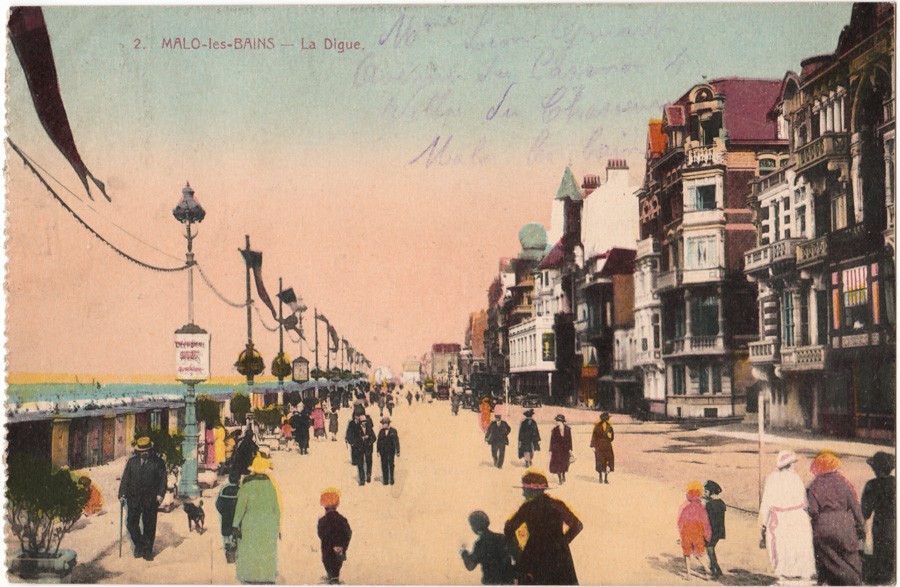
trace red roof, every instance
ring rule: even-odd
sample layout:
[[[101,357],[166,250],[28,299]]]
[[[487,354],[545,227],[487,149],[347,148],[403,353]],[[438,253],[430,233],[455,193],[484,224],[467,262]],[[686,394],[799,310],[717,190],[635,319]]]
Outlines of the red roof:
[[[563,248],[563,241],[562,239],[556,243],[549,253],[544,257],[539,266],[540,269],[545,269],[561,267],[565,259],[565,256]]]
[[[777,136],[776,122],[767,117],[768,111],[779,97],[782,79],[761,79],[729,78],[710,82],[717,92],[726,96],[723,117],[723,123],[731,141],[773,141]]]
[[[666,146],[666,136],[663,130],[663,124],[661,120],[649,120],[648,141],[647,139],[649,155],[651,158],[656,155],[661,155],[665,152]]]
[[[684,109],[682,106],[674,105],[666,105],[665,109],[666,121],[666,125],[674,127],[681,127],[685,125]]]
[[[602,276],[629,274],[634,273],[634,263],[636,256],[636,250],[614,247],[605,253],[606,261],[601,271]]]

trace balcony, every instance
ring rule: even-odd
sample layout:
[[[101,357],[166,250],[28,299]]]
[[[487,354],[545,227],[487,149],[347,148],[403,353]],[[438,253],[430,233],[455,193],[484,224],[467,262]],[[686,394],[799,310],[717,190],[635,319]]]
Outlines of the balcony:
[[[694,336],[665,341],[663,349],[663,355],[668,358],[680,356],[698,356],[719,355],[725,352],[724,338],[722,335],[706,336]]]
[[[692,226],[706,226],[716,224],[724,224],[725,220],[725,215],[723,209],[714,209],[712,210],[685,210],[682,226],[686,228]]]
[[[672,289],[680,285],[682,276],[680,268],[668,271],[662,272],[658,274],[657,283],[657,290],[665,290]]]
[[[777,359],[777,343],[774,341],[756,341],[748,344],[751,364],[773,364]]]
[[[816,346],[812,346],[783,348],[781,354],[781,366],[783,371],[799,371],[824,370],[826,357],[826,347],[820,345]]]
[[[791,262],[792,264],[796,262],[796,252],[797,246],[805,240],[800,238],[790,238],[777,241],[771,245],[771,251],[772,263],[777,263],[785,261]]]
[[[771,263],[771,245],[768,244],[752,249],[744,254],[744,272],[748,274],[767,269]]]
[[[686,150],[686,154],[685,167],[706,167],[718,165],[725,165],[727,162],[727,151],[717,138],[712,145],[700,146],[693,142]]]
[[[698,284],[719,282],[725,280],[725,272],[724,268],[718,267],[695,269],[687,269],[681,270],[680,282],[683,284]]]
[[[833,262],[838,262],[867,254],[877,249],[879,245],[880,234],[868,232],[863,224],[857,224],[840,230],[834,231],[828,235],[828,248],[831,253],[829,258]]]
[[[828,244],[825,236],[819,238],[797,244],[795,252],[796,254],[796,262],[798,267],[805,267],[824,262],[828,254]]]
[[[839,133],[829,132],[799,148],[795,152],[796,171],[798,174],[821,163],[836,159],[849,159],[849,137],[847,133]]]
[[[761,177],[755,181],[756,190],[753,192],[757,194],[762,194],[774,187],[786,183],[786,170],[790,167],[784,166],[766,175]]]
[[[658,349],[651,349],[644,351],[637,351],[635,357],[635,366],[649,365],[656,363],[661,360],[661,351]]]
[[[653,255],[658,255],[660,252],[660,246],[659,241],[652,237],[644,239],[637,242],[636,259],[639,259]]]

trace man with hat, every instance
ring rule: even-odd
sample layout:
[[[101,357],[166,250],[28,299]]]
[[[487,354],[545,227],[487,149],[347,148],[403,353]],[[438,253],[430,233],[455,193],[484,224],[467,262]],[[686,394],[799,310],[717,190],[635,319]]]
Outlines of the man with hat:
[[[506,447],[508,444],[508,437],[511,431],[510,426],[502,418],[501,414],[495,413],[493,422],[489,425],[485,434],[485,442],[491,445],[491,449],[494,466],[498,468],[502,468],[504,460]]]
[[[889,453],[878,451],[866,461],[877,477],[867,482],[862,493],[861,502],[861,509],[864,519],[873,516],[872,529],[872,551],[871,566],[864,560],[864,579],[870,584],[892,584],[895,580],[896,556],[896,479],[891,473],[895,467],[895,457]]]
[[[518,458],[523,459],[526,468],[531,466],[534,452],[539,451],[541,446],[539,444],[541,439],[537,424],[533,419],[534,409],[529,409],[523,412],[524,419],[520,425],[518,440]]]
[[[134,453],[128,461],[122,476],[118,492],[119,501],[127,507],[126,525],[134,547],[134,558],[143,558],[149,561],[153,560],[153,547],[155,538],[158,508],[164,498],[167,488],[167,475],[165,463],[153,450],[153,444],[148,437],[139,437],[135,444]]]
[[[365,413],[355,415],[346,428],[345,441],[351,448],[351,461],[358,467],[359,486],[371,481],[373,453],[373,447],[376,441],[376,436],[371,418]]]
[[[399,457],[400,451],[399,439],[397,431],[390,424],[391,420],[388,416],[381,419],[382,427],[378,433],[377,442],[377,450],[380,456],[382,471],[382,479],[384,485],[394,485],[394,457]]]
[[[545,492],[549,487],[547,477],[539,471],[529,470],[522,477],[522,488],[525,501],[505,524],[504,533],[514,550],[519,551],[518,531],[523,525],[527,527],[528,539],[518,558],[517,567],[517,584],[522,585],[577,585],[578,581],[569,544],[582,530],[583,524],[564,501],[548,496]]]

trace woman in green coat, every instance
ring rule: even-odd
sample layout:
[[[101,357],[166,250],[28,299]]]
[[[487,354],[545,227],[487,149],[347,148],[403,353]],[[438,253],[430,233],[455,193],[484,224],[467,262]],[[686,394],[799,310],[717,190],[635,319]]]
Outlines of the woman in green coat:
[[[250,474],[243,481],[237,496],[237,501],[233,523],[235,536],[239,538],[236,556],[236,569],[237,579],[243,583],[274,583],[277,575],[277,544],[280,532],[281,507],[277,489],[268,474],[271,464],[269,460],[257,455],[250,467]]]

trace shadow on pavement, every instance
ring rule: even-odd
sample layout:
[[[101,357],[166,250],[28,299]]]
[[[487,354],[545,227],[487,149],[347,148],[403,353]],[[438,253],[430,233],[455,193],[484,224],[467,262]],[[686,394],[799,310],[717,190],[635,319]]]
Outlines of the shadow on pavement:
[[[111,583],[116,583],[115,578],[122,574],[109,571],[100,562],[108,556],[118,556],[118,543],[117,541],[99,553],[93,560],[84,562],[79,562],[73,570],[70,579],[71,583],[84,584],[94,584],[102,582]],[[123,556],[132,556],[130,545],[126,539],[123,539]]]
[[[697,573],[696,562],[692,560],[692,571],[696,574],[688,581],[692,584],[752,585],[772,585],[775,581],[775,577],[750,572],[743,569],[729,569],[720,577],[716,579],[711,578],[705,571]],[[658,557],[648,557],[647,561],[650,566],[656,569],[668,572],[678,577],[683,581],[687,581],[685,570],[684,557],[665,553]],[[705,556],[703,564],[708,564]]]

